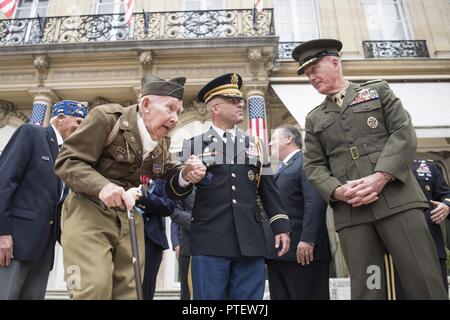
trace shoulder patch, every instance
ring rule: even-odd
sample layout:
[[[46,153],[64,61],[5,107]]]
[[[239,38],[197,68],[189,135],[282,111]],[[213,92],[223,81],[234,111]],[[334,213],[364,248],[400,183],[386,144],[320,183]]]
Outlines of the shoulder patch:
[[[375,80],[370,80],[359,85],[361,86],[370,85],[368,84],[378,83],[384,81],[383,79],[373,79]]]

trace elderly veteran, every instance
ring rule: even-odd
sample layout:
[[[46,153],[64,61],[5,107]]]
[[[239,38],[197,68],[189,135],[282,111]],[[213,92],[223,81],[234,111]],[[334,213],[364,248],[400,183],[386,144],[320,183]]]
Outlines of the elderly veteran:
[[[308,178],[327,202],[333,207],[335,226],[338,233],[351,278],[351,299],[395,299],[395,281],[401,282],[409,299],[448,299],[442,283],[436,249],[425,221],[423,210],[429,207],[410,168],[411,163],[416,151],[416,135],[408,113],[385,81],[375,80],[360,84],[351,83],[343,77],[340,55],[342,44],[338,39],[319,39],[300,44],[292,53],[294,59],[300,62],[299,75],[305,74],[312,86],[321,94],[326,96],[324,101],[307,115],[305,125],[305,143],[304,170]],[[398,271],[399,279],[394,278],[393,266]]]
[[[184,167],[169,161],[169,139],[166,135],[176,126],[182,106],[185,78],[177,78],[167,81],[151,74],[142,79],[141,98],[138,105],[133,105],[126,108],[118,104],[107,104],[96,107],[76,134],[65,143],[56,162],[56,172],[72,191],[68,196],[63,208],[62,219],[62,243],[66,271],[75,272],[66,275],[70,297],[74,299],[136,299],[136,291],[131,256],[130,238],[126,210],[131,208],[135,200],[126,193],[126,189],[139,185],[141,175],[169,180],[167,191],[173,198],[182,197],[191,191],[190,182],[196,182],[204,176],[200,160],[192,158]],[[136,219],[139,251],[142,273],[144,266],[144,233],[142,217],[138,215]]]
[[[199,101],[205,103],[212,120],[212,126],[208,131],[183,143],[183,159],[193,154],[201,157],[207,168],[205,178],[196,184],[196,192],[191,224],[190,251],[192,258],[192,267],[193,295],[194,299],[220,299],[258,300],[263,298],[265,279],[265,267],[264,258],[267,252],[261,216],[257,204],[257,194],[261,199],[275,236],[275,244],[281,257],[289,250],[290,240],[289,236],[290,228],[288,218],[280,199],[270,166],[264,154],[264,147],[257,138],[248,136],[236,127],[243,122],[243,113],[244,99],[241,91],[242,79],[239,74],[231,73],[217,77],[204,86],[198,94]]]
[[[54,173],[54,163],[62,144],[78,127],[88,113],[87,104],[70,100],[64,100],[54,104],[50,127],[44,128],[30,124],[23,125],[15,131],[0,157],[0,299],[44,299],[49,273],[53,265],[54,247],[59,235],[59,228],[60,204],[63,200],[65,195],[63,183]]]

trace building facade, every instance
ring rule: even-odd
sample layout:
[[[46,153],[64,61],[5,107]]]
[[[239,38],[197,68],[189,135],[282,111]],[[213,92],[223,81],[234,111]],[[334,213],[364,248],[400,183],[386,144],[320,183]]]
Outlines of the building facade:
[[[342,55],[346,79],[358,82],[378,78],[388,80],[411,114],[419,140],[418,151],[420,157],[437,160],[447,174],[450,168],[450,0],[266,0],[264,12],[254,15],[253,0],[137,0],[129,23],[124,19],[124,0],[17,0],[18,8],[10,19],[0,16],[0,152],[18,125],[29,121],[42,125],[48,125],[51,104],[63,98],[89,102],[91,107],[107,102],[115,102],[127,105],[137,103],[141,76],[151,73],[166,78],[182,75],[187,77],[184,104],[185,109],[172,136],[171,152],[179,151],[183,139],[203,131],[210,125],[204,105],[195,100],[196,92],[210,79],[226,72],[237,72],[243,76],[245,94],[250,102],[255,95],[265,106],[266,138],[270,136],[270,130],[281,124],[290,123],[303,127],[305,115],[323,100],[307,82],[307,78],[296,75],[297,64],[290,56],[292,49],[301,42],[317,38],[338,38],[344,43]],[[169,249],[165,253],[159,276],[158,291],[168,293],[178,288],[176,258]],[[345,266],[339,254],[338,240],[330,227],[335,257],[334,277],[346,276]],[[59,263],[49,282],[49,289],[63,289],[62,276],[64,272],[59,256]],[[242,129],[248,130],[248,115]]]

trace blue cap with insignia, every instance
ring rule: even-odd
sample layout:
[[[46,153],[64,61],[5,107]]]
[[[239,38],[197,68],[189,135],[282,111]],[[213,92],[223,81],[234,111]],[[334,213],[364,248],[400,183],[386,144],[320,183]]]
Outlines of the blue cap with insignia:
[[[84,118],[86,117],[89,111],[88,110],[88,104],[85,102],[81,102],[70,100],[61,100],[53,105],[52,110],[52,117],[58,116],[60,114]]]
[[[212,80],[203,87],[198,93],[197,97],[200,102],[206,103],[214,97],[217,96],[225,96],[230,97],[243,98],[244,96],[240,89],[243,83],[242,78],[239,74],[234,73],[230,73],[218,77]]]

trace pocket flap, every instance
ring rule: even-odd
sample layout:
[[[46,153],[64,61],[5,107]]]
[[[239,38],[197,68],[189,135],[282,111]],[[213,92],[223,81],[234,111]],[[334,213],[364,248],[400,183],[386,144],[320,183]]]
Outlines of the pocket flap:
[[[319,133],[323,131],[330,126],[335,122],[335,119],[333,118],[328,118],[318,124],[314,127],[314,133]]]
[[[369,103],[354,105],[352,106],[352,110],[354,113],[367,112],[368,112],[382,108],[381,107],[381,106],[377,101],[379,100],[374,100],[370,103]]]
[[[31,220],[34,218],[35,214],[35,212],[31,210],[23,208],[11,208],[11,212],[10,215],[12,216],[26,219]]]

